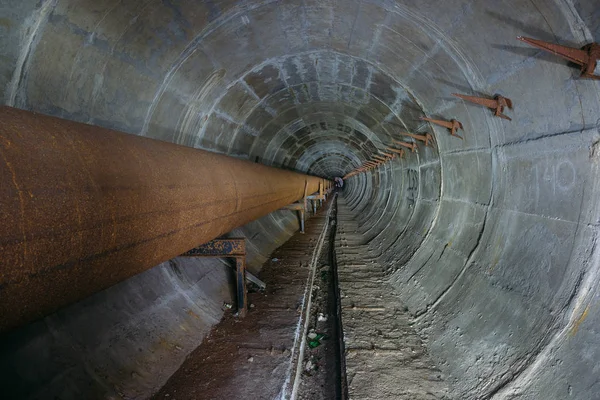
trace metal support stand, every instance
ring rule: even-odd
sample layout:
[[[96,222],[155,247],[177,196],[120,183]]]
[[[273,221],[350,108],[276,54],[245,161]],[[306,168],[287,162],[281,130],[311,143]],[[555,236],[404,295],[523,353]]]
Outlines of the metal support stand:
[[[319,192],[306,197],[306,199],[311,201],[312,202],[313,210],[313,214],[316,214],[317,210],[317,203],[315,202],[319,201],[319,208],[322,204],[322,201],[326,200],[326,195],[324,189],[323,183],[319,183]]]
[[[300,228],[300,232],[303,233],[305,232],[305,207],[304,203],[294,203],[284,207],[284,209],[292,210],[298,212],[299,222]]]
[[[308,184],[306,181],[304,191],[304,196],[302,202],[292,203],[282,208],[295,211],[298,211],[300,230],[301,233],[305,233],[305,215],[308,208],[308,198],[307,194],[308,188]]]
[[[236,286],[238,314],[241,319],[247,315],[247,295],[245,278],[246,260],[245,239],[215,239],[191,250],[181,255],[181,257],[219,257],[217,258],[226,257],[235,258],[236,264]]]
[[[305,185],[304,197],[302,202],[292,203],[282,208],[290,210],[298,211],[299,214],[300,232],[303,233],[305,232],[305,223],[306,213],[308,212],[309,208],[308,202],[311,201],[313,214],[316,214],[317,210],[317,207],[321,207],[323,203],[326,199],[326,192],[324,188],[324,184],[321,182],[319,185],[319,191],[311,195],[307,195],[307,186]],[[317,206],[317,200],[319,205]]]

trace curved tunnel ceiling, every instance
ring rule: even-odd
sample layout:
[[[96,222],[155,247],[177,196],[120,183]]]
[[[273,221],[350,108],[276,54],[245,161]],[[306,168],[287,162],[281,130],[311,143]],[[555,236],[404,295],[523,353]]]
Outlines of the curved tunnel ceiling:
[[[57,0],[41,2],[12,0],[7,22],[0,25],[2,52],[0,80],[7,104],[31,110],[331,178],[344,175],[396,140],[408,140],[401,132],[434,133],[436,143],[370,172],[349,179],[345,191],[349,204],[360,211],[363,235],[385,264],[392,281],[429,342],[431,352],[450,379],[456,398],[564,398],[575,389],[574,398],[592,398],[597,391],[598,323],[596,297],[598,280],[598,187],[600,95],[598,82],[578,79],[579,71],[557,58],[516,42],[519,34],[577,47],[600,39],[600,3],[561,0],[475,2],[451,1],[186,1]],[[294,216],[276,212],[241,229],[255,258],[254,268],[293,231]],[[513,122],[496,119],[490,111],[451,97],[454,92],[476,95],[501,94],[514,100]],[[464,140],[450,136],[447,130],[418,120],[424,116],[461,120]]]

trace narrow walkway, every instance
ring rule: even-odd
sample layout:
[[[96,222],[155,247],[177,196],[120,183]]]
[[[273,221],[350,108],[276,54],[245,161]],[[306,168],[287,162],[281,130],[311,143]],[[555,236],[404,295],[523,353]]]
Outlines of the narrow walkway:
[[[298,233],[272,254],[272,259],[263,266],[259,277],[268,285],[265,293],[249,293],[250,308],[247,317],[240,320],[231,313],[226,313],[222,321],[214,327],[210,334],[196,350],[191,353],[180,368],[154,397],[155,400],[182,400],[195,399],[226,400],[269,399],[286,398],[291,391],[294,380],[300,340],[304,335],[302,322],[309,292],[307,288],[315,255],[315,250],[326,237],[327,205],[307,221],[305,234]]]
[[[273,253],[272,259],[263,266],[260,276],[267,284],[266,293],[249,293],[250,308],[247,318],[240,320],[228,313],[153,399],[183,400],[192,399],[228,400],[243,399],[288,399],[293,390],[298,400],[344,399],[344,385],[340,386],[340,363],[344,361],[336,353],[339,342],[336,327],[337,316],[333,274],[337,267],[341,305],[341,321],[344,335],[347,390],[350,400],[414,400],[447,399],[447,387],[439,371],[428,357],[424,343],[411,325],[411,320],[393,289],[387,282],[382,266],[372,257],[352,212],[340,197],[337,204],[337,219],[332,214],[331,225],[335,235],[326,229],[328,204],[307,222],[306,234],[297,234]],[[313,347],[305,343],[302,358],[298,360],[301,341],[311,337],[311,332],[325,334],[319,346]],[[329,248],[335,236],[335,254]],[[305,311],[310,296],[311,311]]]
[[[388,284],[382,267],[369,254],[369,246],[362,243],[363,238],[353,214],[341,196],[338,201],[336,247],[337,265],[341,296],[343,330],[345,343],[346,370],[349,399],[364,400],[408,399],[412,400],[431,399],[447,399],[447,386],[441,379],[441,374],[428,357],[425,346],[413,327],[410,319],[393,288]]]

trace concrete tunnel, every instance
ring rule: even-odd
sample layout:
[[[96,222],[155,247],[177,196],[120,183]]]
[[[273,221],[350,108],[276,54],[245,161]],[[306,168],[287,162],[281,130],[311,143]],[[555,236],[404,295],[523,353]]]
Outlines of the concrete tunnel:
[[[1,0],[0,5],[0,82],[4,105],[243,159],[259,164],[331,179],[347,174],[397,141],[413,141],[401,132],[431,133],[436,141],[347,180],[336,199],[355,220],[354,240],[336,249],[336,255],[351,254],[355,245],[369,253],[367,268],[381,268],[386,295],[398,301],[416,333],[445,388],[435,393],[430,376],[385,364],[363,379],[348,372],[349,398],[562,399],[600,399],[600,250],[597,245],[600,220],[600,94],[598,81],[582,78],[580,68],[556,55],[515,40],[520,35],[575,48],[600,41],[600,0],[403,1],[383,0],[312,1],[50,0]],[[218,259],[174,258],[41,318],[2,333],[0,337],[0,390],[4,399],[141,399],[153,397],[229,311],[224,307],[235,295],[226,261]],[[299,231],[295,213],[281,209],[232,230],[226,236],[246,238],[248,270],[259,276],[274,251]],[[457,99],[452,92],[490,98],[498,94],[512,99],[515,108],[504,111],[513,121],[497,118],[492,110]],[[464,127],[455,138],[443,127],[422,121],[421,117],[460,120]],[[235,398],[276,398],[261,394],[262,382],[253,382],[259,387],[252,397],[241,389]],[[384,375],[387,396],[373,385]],[[211,398],[209,394],[182,397],[170,392],[166,398]],[[387,325],[382,321],[377,333],[388,339]],[[357,285],[355,294],[343,288],[344,295],[366,296]],[[380,320],[370,318],[364,324],[377,329]],[[422,391],[401,391],[410,383]],[[152,169],[169,168],[158,159]],[[0,154],[7,151],[7,141],[0,141]],[[290,399],[291,394],[283,390],[277,396]],[[0,191],[13,186],[5,179]],[[194,179],[207,180],[205,170]]]

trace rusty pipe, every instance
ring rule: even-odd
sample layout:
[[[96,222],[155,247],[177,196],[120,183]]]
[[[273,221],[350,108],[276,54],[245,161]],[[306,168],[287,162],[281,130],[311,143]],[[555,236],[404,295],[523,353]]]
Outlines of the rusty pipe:
[[[6,107],[0,107],[0,316],[0,332],[34,320],[113,285],[210,240],[304,197],[305,181],[309,194],[318,191],[321,179],[187,147]]]

